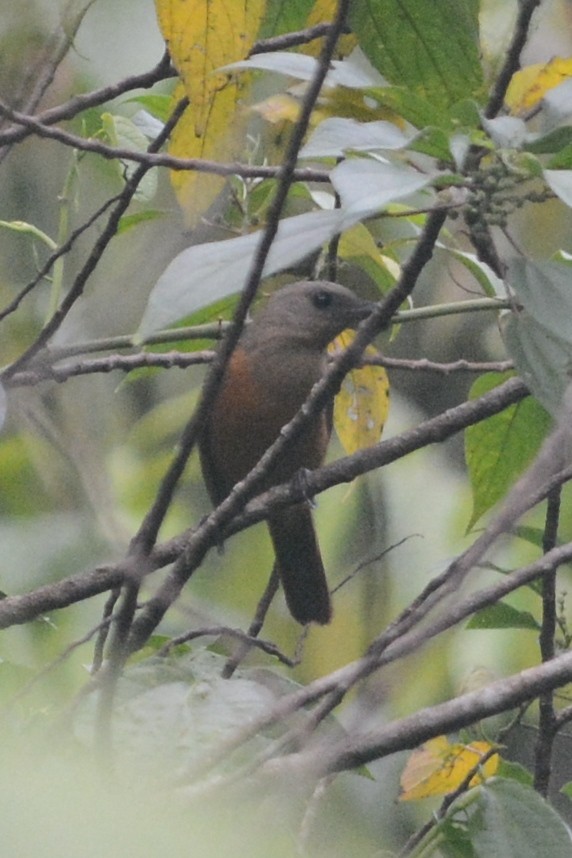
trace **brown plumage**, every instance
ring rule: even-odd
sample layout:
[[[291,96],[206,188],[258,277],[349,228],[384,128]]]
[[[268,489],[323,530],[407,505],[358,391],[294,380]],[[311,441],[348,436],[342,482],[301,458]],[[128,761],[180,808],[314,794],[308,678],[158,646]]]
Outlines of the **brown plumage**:
[[[200,456],[204,478],[213,503],[218,504],[228,495],[235,484],[246,476],[278,436],[282,427],[293,418],[325,370],[327,344],[344,329],[355,326],[371,312],[373,305],[358,298],[344,287],[325,281],[302,281],[285,287],[276,292],[242,335],[230,361],[200,442]],[[291,614],[300,623],[328,623],[331,618],[331,604],[322,560],[308,503],[280,509],[268,521],[280,578]],[[261,487],[261,491],[291,479],[303,468],[312,469],[319,467],[325,456],[331,430],[331,410],[324,410],[307,425],[303,433],[272,468]]]

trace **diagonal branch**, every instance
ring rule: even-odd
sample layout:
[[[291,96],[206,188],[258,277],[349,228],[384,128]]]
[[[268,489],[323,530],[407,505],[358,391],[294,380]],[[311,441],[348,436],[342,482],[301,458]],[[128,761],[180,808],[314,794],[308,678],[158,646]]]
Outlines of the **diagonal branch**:
[[[197,172],[214,174],[223,176],[238,175],[244,178],[272,178],[279,179],[283,174],[283,167],[235,163],[224,163],[197,158],[178,158],[172,155],[151,150],[144,152],[129,148],[112,146],[94,138],[87,138],[43,123],[35,117],[14,110],[0,100],[0,113],[39,137],[52,139],[74,149],[96,154],[110,160],[130,161],[144,165],[148,169],[155,167],[164,167],[177,171],[193,170]],[[323,182],[329,181],[329,171],[309,168],[292,169],[292,180]]]
[[[132,551],[146,554],[154,543],[189,455],[200,434],[211,405],[222,381],[226,365],[238,341],[250,307],[257,291],[266,259],[278,230],[279,220],[293,180],[299,151],[309,126],[310,118],[328,71],[331,58],[346,19],[349,0],[339,0],[334,22],[325,40],[315,74],[309,85],[302,102],[299,116],[287,147],[274,199],[269,209],[266,226],[262,233],[252,266],[233,318],[233,323],[224,338],[205,381],[200,401],[180,440],[179,451],[164,478],[154,503],[132,543]],[[254,495],[255,483],[250,490],[250,496]],[[249,495],[245,489],[244,500],[248,499]]]
[[[374,447],[336,461],[308,474],[306,491],[314,496],[335,485],[351,481],[357,476],[397,460],[409,453],[433,443],[440,443],[465,428],[503,410],[528,395],[527,387],[518,379],[513,378],[483,396],[451,409],[394,438],[382,442]],[[101,566],[94,569],[39,588],[27,594],[7,597],[0,601],[0,628],[26,622],[44,613],[73,604],[119,586],[133,570],[134,562],[128,558],[118,563]],[[227,537],[262,520],[273,510],[286,504],[298,502],[302,499],[302,490],[297,480],[290,484],[273,489],[250,502],[243,512],[232,519],[221,533]],[[185,551],[194,551],[197,539],[201,539],[201,525],[156,547],[148,558],[147,573],[174,562]],[[205,552],[216,543],[221,532],[217,522],[213,537],[205,548]]]
[[[157,66],[147,72],[127,77],[119,82],[92,91],[88,93],[76,95],[64,104],[43,111],[32,118],[41,126],[46,127],[72,118],[82,111],[92,108],[111,100],[125,93],[139,88],[146,89],[151,87],[156,83],[167,78],[176,76],[176,72],[171,67],[169,55],[166,51]],[[29,125],[21,125],[0,133],[0,146],[5,146],[21,141],[34,132],[34,128]]]
[[[104,252],[117,231],[120,219],[130,204],[141,182],[148,171],[148,167],[142,164],[127,181],[124,188],[111,212],[106,225],[91,251],[87,259],[60,305],[34,342],[20,357],[4,370],[4,377],[9,378],[18,370],[24,366],[44,347],[59,328],[75,303],[81,296],[89,278],[99,263]],[[150,145],[151,152],[161,147],[178,121],[186,105],[181,101],[175,109],[171,117],[155,140]]]

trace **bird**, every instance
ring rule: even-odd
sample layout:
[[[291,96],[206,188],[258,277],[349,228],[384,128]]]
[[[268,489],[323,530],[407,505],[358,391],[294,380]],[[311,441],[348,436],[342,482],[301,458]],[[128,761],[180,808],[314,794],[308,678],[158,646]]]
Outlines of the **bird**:
[[[330,281],[297,281],[273,292],[264,307],[245,328],[230,358],[199,441],[199,451],[203,477],[212,502],[216,507],[228,496],[234,486],[250,472],[279,435],[282,428],[295,416],[326,368],[328,344],[345,329],[354,328],[370,314],[375,304],[360,298],[346,288]],[[312,622],[322,625],[329,623],[332,617],[331,599],[309,503],[305,501],[271,512],[267,522],[275,554],[275,565],[291,616],[302,625]],[[299,437],[272,466],[260,487],[261,492],[292,479],[304,471],[318,468],[324,460],[332,428],[332,404],[307,423]]]

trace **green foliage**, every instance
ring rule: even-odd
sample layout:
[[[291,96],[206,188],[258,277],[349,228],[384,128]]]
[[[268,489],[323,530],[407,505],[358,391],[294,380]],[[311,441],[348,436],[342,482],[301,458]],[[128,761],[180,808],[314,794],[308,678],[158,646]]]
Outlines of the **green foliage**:
[[[259,36],[262,39],[303,29],[309,14],[314,6],[313,0],[268,0]]]
[[[499,414],[468,428],[465,434],[465,455],[470,476],[473,495],[473,511],[468,525],[469,529],[506,494],[510,487],[535,456],[551,425],[550,417],[535,399],[527,399],[510,407]],[[472,386],[470,396],[474,398],[499,385],[507,377],[493,372],[479,378]]]
[[[508,39],[493,49],[490,24],[503,9],[492,0],[356,0],[350,4],[350,36],[340,41],[310,121],[279,223],[269,223],[285,150],[317,66],[318,45],[260,53],[215,69],[213,47],[197,45],[209,73],[188,72],[204,120],[189,131],[193,144],[204,142],[213,100],[238,80],[240,99],[220,112],[216,143],[232,141],[232,149],[198,149],[206,175],[217,159],[232,176],[216,201],[192,194],[202,218],[190,236],[164,169],[151,165],[131,197],[128,186],[173,111],[173,72],[165,65],[140,87],[121,77],[114,41],[116,23],[126,42],[146,26],[156,47],[160,32],[140,3],[139,18],[117,8],[82,45],[81,15],[61,3],[62,26],[35,3],[26,37],[13,21],[5,27],[23,53],[0,72],[0,88],[27,120],[3,108],[0,243],[0,345],[10,418],[0,442],[2,566],[0,677],[5,732],[1,810],[7,826],[4,839],[19,854],[158,854],[339,855],[397,853],[421,817],[395,801],[399,787],[382,758],[416,744],[420,726],[437,725],[463,671],[506,676],[536,659],[531,636],[546,622],[502,599],[461,617],[463,629],[451,629],[433,571],[460,550],[451,522],[465,516],[455,457],[434,459],[423,449],[463,429],[473,505],[468,531],[509,495],[567,405],[572,350],[569,215],[572,204],[572,133],[568,109],[537,76],[533,121],[510,100],[503,115],[490,109],[487,88],[507,55]],[[230,319],[268,227],[278,227],[262,273],[284,281],[315,276],[339,279],[400,314],[384,318],[390,378],[399,390],[391,439],[328,472],[335,485],[320,501],[316,517],[336,608],[333,627],[300,632],[277,596],[246,662],[227,680],[229,654],[238,652],[272,564],[270,547],[259,530],[227,536],[224,555],[215,550],[234,523],[214,524],[196,458],[173,461],[197,428],[190,418],[200,396],[203,368],[177,369],[192,352],[217,346],[198,325]],[[498,777],[466,791],[441,812],[410,856],[559,858],[572,852],[562,819],[533,790],[531,772],[502,759]],[[504,389],[513,372],[486,372],[471,386],[472,425],[459,419],[464,391],[455,372],[508,357],[532,393],[484,419],[483,399]],[[288,33],[335,16],[335,5],[304,0],[268,0],[258,38]],[[130,651],[132,623],[166,606],[165,620]],[[90,757],[112,751],[118,782],[99,788]],[[512,533],[538,558],[546,535],[539,527],[513,523]],[[369,733],[384,729],[367,768],[347,751]],[[489,562],[506,583],[521,559],[507,533],[505,558]],[[130,586],[119,594],[106,640],[101,606],[128,570]],[[115,86],[85,80],[91,56],[107,68]],[[565,585],[558,584],[558,643],[567,642]],[[94,640],[103,647],[103,670],[86,691]],[[465,629],[496,630],[493,647],[478,649]],[[228,5],[208,0],[210,24],[228,23]],[[570,500],[564,492],[558,545],[565,553]],[[63,752],[49,753],[64,712]],[[433,416],[401,434],[419,412]],[[23,762],[24,748],[32,748],[33,772]],[[336,712],[352,693],[351,705],[339,721]],[[173,637],[191,636],[164,655]],[[351,490],[340,484],[361,474]],[[167,142],[158,155],[175,155]],[[181,475],[181,492],[168,494]],[[534,708],[523,717],[534,728]]]
[[[420,95],[438,108],[446,108],[463,98],[479,93],[483,84],[478,44],[478,4],[472,0],[444,0],[436,4],[428,4],[422,0],[379,0],[374,4],[360,0],[352,4],[350,20],[361,46],[374,66],[386,77],[390,84],[407,87],[410,92]]]
[[[530,612],[518,610],[504,602],[499,602],[475,613],[467,625],[467,629],[480,629],[525,628],[538,632],[541,628]]]
[[[471,810],[469,825],[476,858],[533,858],[544,853],[559,858],[567,858],[570,854],[572,842],[569,831],[555,812],[535,791],[513,781],[500,779],[491,780],[486,786],[477,788],[477,799]]]

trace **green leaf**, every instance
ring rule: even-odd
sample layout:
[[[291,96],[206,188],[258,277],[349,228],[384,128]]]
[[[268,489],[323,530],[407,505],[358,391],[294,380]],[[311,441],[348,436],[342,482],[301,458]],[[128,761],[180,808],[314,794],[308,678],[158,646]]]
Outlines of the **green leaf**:
[[[138,103],[148,111],[154,118],[159,120],[164,124],[170,116],[173,109],[173,100],[171,94],[143,94],[126,100],[125,103]]]
[[[498,777],[516,781],[526,786],[533,787],[534,777],[530,771],[520,764],[515,762],[506,760],[501,757],[497,773]]]
[[[524,525],[517,525],[512,531],[515,535],[531,544],[537,548],[542,549],[544,537],[544,530],[540,528]]]
[[[565,147],[572,144],[572,126],[566,125],[555,129],[546,134],[527,142],[524,146],[524,150],[536,154],[556,154]]]
[[[486,420],[467,428],[465,435],[465,454],[473,496],[473,510],[467,529],[472,528],[479,518],[500,500],[535,456],[551,425],[550,416],[535,399],[529,397]],[[509,374],[489,373],[479,377],[470,390],[470,398],[475,398],[495,388],[507,378]]]
[[[51,237],[34,225],[23,221],[15,220],[17,221],[0,221],[0,228],[8,229],[12,231],[18,232],[30,235],[41,240],[50,250],[54,250],[57,248],[57,244]]]
[[[475,630],[491,629],[514,628],[525,628],[537,631],[541,628],[531,613],[527,611],[520,611],[505,602],[498,602],[479,611],[474,615],[467,624],[465,628]]]
[[[393,150],[405,148],[412,138],[411,134],[406,135],[392,123],[386,121],[360,122],[350,118],[332,117],[326,119],[318,125],[316,129],[300,152],[299,158],[341,157],[348,151],[373,151],[387,149]]]
[[[453,160],[450,146],[449,135],[446,131],[440,128],[431,126],[427,126],[412,140],[408,147],[411,150],[425,154],[444,162],[452,163]]]
[[[300,30],[305,27],[307,18],[314,4],[314,0],[268,0],[264,17],[259,34],[260,39]]]
[[[165,212],[158,210],[152,210],[148,209],[143,211],[127,215],[125,215],[120,219],[117,234],[123,233],[143,222],[145,222],[159,218],[164,216]]]
[[[568,207],[572,207],[572,170],[551,170],[545,169],[543,175],[545,180],[551,189],[561,201],[565,203]]]
[[[148,142],[145,136],[129,118],[119,115],[113,115],[109,113],[104,113],[101,118],[103,128],[110,142],[114,146],[133,149],[140,152],[147,152]],[[147,172],[138,186],[134,199],[141,201],[148,201],[154,197],[157,187],[157,169],[152,169]],[[122,178],[124,176],[128,178],[138,169],[139,165],[132,162],[118,162],[116,166]]]
[[[549,858],[569,858],[572,854],[572,839],[563,821],[545,800],[534,790],[512,780],[495,778],[476,788],[476,807],[469,824],[476,858]]]
[[[441,0],[429,3],[425,0],[378,0],[374,3],[363,0],[356,0],[351,4],[350,24],[370,62],[394,85],[404,86],[441,108],[446,108],[463,98],[482,94],[483,79],[479,53],[478,18],[478,3],[473,0]]]
[[[371,87],[365,91],[365,95],[376,100],[379,105],[391,110],[409,122],[417,129],[424,129],[431,126],[447,129],[451,127],[451,120],[448,112],[437,104],[432,104],[430,100],[404,87],[389,86],[387,87]]]
[[[554,170],[563,169],[570,169],[572,166],[572,144],[568,144],[558,151],[554,155],[548,162],[547,167]]]
[[[167,267],[153,288],[138,334],[143,339],[149,334],[191,315],[199,309],[240,291],[244,286],[262,233],[258,231],[246,236],[192,246],[181,252]],[[341,210],[306,213],[282,220],[265,265],[264,276],[268,276],[299,261],[318,248],[346,226]]]
[[[280,222],[275,240],[266,260],[263,276],[267,277],[298,262],[319,248],[334,235],[379,211],[391,201],[407,196],[429,184],[431,177],[407,167],[360,158],[344,161],[331,171],[331,180],[342,200],[341,208],[330,211],[310,212],[284,219]],[[260,239],[260,231],[245,236],[193,246],[183,251],[170,263],[153,288],[138,334],[140,338],[192,314],[197,310],[243,289]]]
[[[382,255],[373,237],[364,224],[360,223],[343,233],[340,239],[338,247],[338,258],[349,261],[364,270],[378,286],[383,294],[388,292],[395,284],[399,271],[398,265],[386,256]]]
[[[432,181],[430,176],[399,164],[378,161],[368,158],[354,158],[343,161],[330,172],[330,180],[341,198],[342,206],[341,211],[357,216],[360,220],[380,211],[391,202],[408,196],[426,187]]]
[[[438,828],[439,840],[438,838],[439,854],[432,851],[422,853],[432,856],[438,854],[444,858],[475,858],[475,854],[466,828],[446,818],[439,824]]]
[[[572,327],[569,321],[572,316],[572,290],[570,286],[570,265],[559,262],[533,261],[520,258],[512,261],[506,277],[524,310],[507,314],[501,319],[501,329],[507,346],[521,375],[533,393],[551,413],[558,413],[563,393],[569,382],[569,367],[572,354]]]
[[[560,412],[563,395],[569,381],[568,370],[570,358],[570,346],[560,338],[547,332],[546,328],[540,324],[524,310],[518,313],[510,312],[501,316],[501,330],[504,341],[520,375],[538,401],[556,418]]]
[[[506,289],[503,282],[487,264],[483,262],[474,254],[457,250],[453,248],[447,248],[447,251],[469,271],[483,290],[486,296],[491,297],[500,297],[504,298],[506,295]]]
[[[567,796],[568,798],[572,799],[572,782],[567,782],[560,790],[560,792]]]

